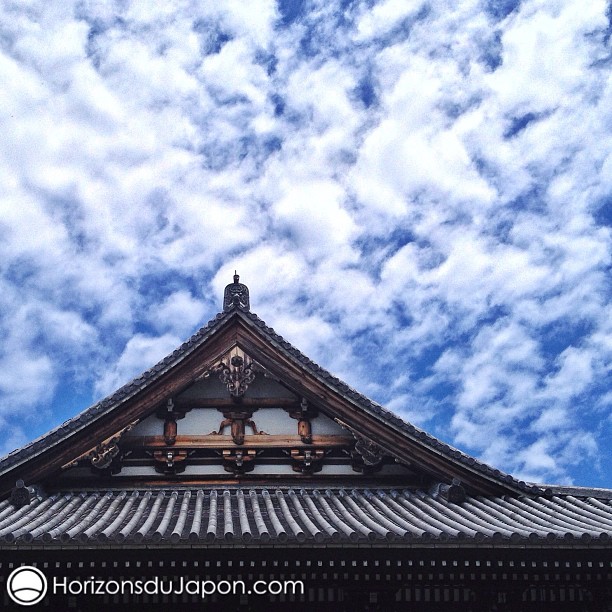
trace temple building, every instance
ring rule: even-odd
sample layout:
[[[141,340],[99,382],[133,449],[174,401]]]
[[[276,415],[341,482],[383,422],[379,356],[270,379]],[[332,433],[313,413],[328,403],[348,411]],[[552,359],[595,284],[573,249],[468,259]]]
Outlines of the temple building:
[[[42,609],[85,610],[144,605],[149,609],[208,609],[263,610],[291,608],[298,610],[541,611],[544,605],[559,611],[612,611],[612,490],[540,485],[520,481],[442,442],[365,397],[309,359],[250,311],[249,291],[237,276],[225,289],[223,311],[166,358],[106,398],[36,440],[0,460],[0,584],[6,610],[15,608],[7,590],[9,575],[22,564],[40,568],[49,583],[55,580],[149,580],[236,581],[249,585],[247,590],[228,593],[127,593],[49,592],[37,605]],[[252,592],[257,580],[276,584],[264,594]],[[282,591],[279,585],[301,581],[301,587]]]

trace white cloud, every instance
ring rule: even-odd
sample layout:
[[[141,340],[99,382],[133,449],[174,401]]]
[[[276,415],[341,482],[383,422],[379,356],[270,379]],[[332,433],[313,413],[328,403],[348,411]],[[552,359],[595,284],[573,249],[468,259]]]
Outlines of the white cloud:
[[[272,210],[275,220],[281,230],[288,230],[292,241],[310,260],[332,255],[335,250],[345,248],[355,234],[356,226],[346,210],[342,207],[343,191],[336,183],[329,181],[325,182],[298,183],[288,186],[286,193],[274,206]]]
[[[116,362],[108,372],[96,383],[95,392],[99,397],[107,395],[127,383],[137,375],[144,371],[162,359],[180,345],[181,339],[168,333],[158,337],[147,336],[142,334],[136,334],[130,339]]]
[[[309,3],[292,24],[284,26],[276,2],[245,3],[237,0],[222,5],[166,3],[144,8],[141,4],[5,2],[0,10],[0,76],[6,85],[0,104],[5,129],[0,147],[1,329],[8,339],[0,348],[2,403],[44,412],[77,378],[96,394],[107,393],[153,363],[220,308],[222,292],[236,268],[251,290],[253,309],[301,349],[358,388],[500,468],[537,479],[572,481],[583,457],[602,456],[595,482],[612,462],[602,433],[609,411],[609,372],[612,347],[609,311],[610,228],[594,213],[610,193],[612,80],[601,62],[609,51],[601,41],[608,23],[604,0],[584,5],[566,0],[524,2],[497,24],[478,1],[440,2]],[[69,417],[55,403],[50,425]]]
[[[574,347],[570,347],[563,351],[557,360],[558,364],[558,370],[547,378],[546,383],[546,394],[550,394],[560,406],[572,401],[572,399],[581,394],[588,385],[592,382],[594,375],[593,360],[593,356],[590,350],[586,349],[578,349]]]
[[[414,16],[419,10],[423,8],[423,4],[420,0],[407,2],[400,0],[386,0],[374,6],[373,5],[372,9],[362,13],[359,21],[356,26],[357,32],[357,40],[362,40],[378,36],[383,36],[387,33],[402,20],[410,16]]]
[[[587,66],[593,58],[581,51],[589,49],[584,44],[582,38],[589,33],[607,26],[605,15],[606,7],[604,1],[599,0],[583,6],[570,2],[549,3],[545,2],[527,3],[508,25],[503,34],[504,63],[501,69],[490,74],[487,80],[496,91],[502,104],[515,112],[537,112],[554,108],[567,102],[567,96],[580,95],[585,81],[589,79]]]
[[[169,330],[177,337],[186,337],[197,325],[202,323],[203,317],[205,313],[205,305],[200,301],[194,298],[191,293],[185,290],[179,290],[168,296],[161,304],[151,306],[150,311],[150,318],[159,331]]]
[[[3,397],[3,413],[16,413],[17,411],[33,404],[43,404],[51,399],[57,383],[56,377],[57,373],[49,357],[45,355],[37,355],[30,350],[17,350],[8,355],[4,355],[0,360],[0,391]]]

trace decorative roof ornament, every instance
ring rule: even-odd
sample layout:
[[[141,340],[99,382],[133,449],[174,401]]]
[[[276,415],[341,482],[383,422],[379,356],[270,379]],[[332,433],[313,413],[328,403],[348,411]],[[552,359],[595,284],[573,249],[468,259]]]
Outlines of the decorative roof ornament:
[[[229,284],[225,287],[224,295],[223,310],[228,311],[234,308],[239,308],[243,310],[249,311],[250,307],[249,292],[248,288],[246,285],[239,283],[239,276],[235,271],[233,283]]]
[[[232,397],[237,398],[241,398],[255,378],[255,374],[252,360],[248,359],[243,352],[236,348],[235,353],[229,358],[230,366],[223,361],[217,366],[220,380],[225,384]]]
[[[26,487],[23,480],[19,479],[16,483],[16,486],[12,489],[9,501],[12,506],[17,510],[25,506],[29,505],[35,493],[34,487]]]

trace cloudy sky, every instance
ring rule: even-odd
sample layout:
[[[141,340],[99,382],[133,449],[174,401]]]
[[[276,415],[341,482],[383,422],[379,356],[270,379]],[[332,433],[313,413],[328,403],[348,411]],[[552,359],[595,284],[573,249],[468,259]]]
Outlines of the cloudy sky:
[[[604,0],[287,0],[171,2],[4,0],[0,5],[0,452],[8,452],[84,409],[166,355],[221,309],[222,291],[236,268],[250,289],[252,310],[302,351],[360,391],[461,449],[525,480],[612,487],[611,277],[612,215],[612,7]]]

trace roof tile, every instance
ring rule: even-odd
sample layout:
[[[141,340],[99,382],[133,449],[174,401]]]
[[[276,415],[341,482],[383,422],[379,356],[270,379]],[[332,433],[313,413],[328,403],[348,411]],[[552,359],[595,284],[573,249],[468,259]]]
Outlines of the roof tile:
[[[488,546],[493,542],[521,545],[525,541],[560,541],[582,545],[607,542],[612,534],[612,506],[593,498],[559,495],[551,499],[504,496],[495,498],[469,497],[459,505],[422,491],[399,491],[384,489],[326,489],[323,495],[317,488],[285,489],[227,487],[194,490],[186,489],[160,489],[143,492],[133,491],[84,492],[79,494],[59,493],[45,499],[38,494],[29,505],[8,514],[3,513],[0,522],[0,549],[35,544],[47,547],[62,546],[84,542],[141,546],[174,544],[182,540],[202,543],[229,540],[247,544],[254,540],[260,545],[305,542],[323,542],[380,543],[433,540]]]

